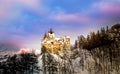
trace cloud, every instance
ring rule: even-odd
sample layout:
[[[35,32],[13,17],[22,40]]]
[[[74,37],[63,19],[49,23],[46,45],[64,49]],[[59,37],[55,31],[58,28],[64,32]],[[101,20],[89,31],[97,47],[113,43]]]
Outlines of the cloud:
[[[101,13],[108,14],[113,14],[120,13],[120,2],[117,1],[113,2],[114,1],[110,2],[102,1],[101,2],[95,3],[93,4],[93,8],[94,8],[101,12]]]
[[[26,7],[36,13],[40,15],[45,13],[46,12],[43,0],[15,0],[16,2],[16,3],[20,4],[20,5],[25,7],[26,9]]]
[[[106,24],[104,23],[108,24],[120,21],[120,15],[119,17],[120,13],[120,0],[109,0],[111,1],[107,0],[103,0],[96,2],[91,5],[91,10],[92,10],[91,14],[89,14],[93,21],[97,22],[95,23],[99,23]]]
[[[0,1],[1,6],[0,4],[0,6],[5,7],[10,7],[10,8],[18,5],[23,6],[28,6],[30,8],[35,8],[33,9],[40,8],[41,8],[43,4],[42,5],[43,1],[41,0],[2,0],[4,1]]]
[[[120,0],[99,0],[101,1],[96,1],[92,3],[91,4],[86,10],[77,12],[69,13],[67,13],[61,9],[61,10],[58,11],[60,12],[57,12],[51,15],[50,18],[54,19],[56,21],[66,23],[72,23],[87,24],[105,24],[105,23],[118,21],[120,18]]]
[[[20,3],[26,6],[29,6],[35,8],[39,6],[40,5],[42,5],[42,0],[15,0],[16,3]]]
[[[27,10],[26,9],[31,11],[32,12],[36,12],[34,13],[40,14],[44,13],[43,1],[41,0],[0,0],[0,22],[4,21],[15,20],[21,18],[21,16],[22,16],[26,13],[23,13]]]
[[[55,20],[63,22],[77,22],[80,23],[78,22],[84,23],[90,21],[89,17],[83,14],[83,15],[79,13],[59,13],[57,14],[52,16],[51,18],[53,18]]]
[[[4,44],[10,44],[14,46],[14,47],[18,47],[18,48],[22,46],[22,41],[18,39],[21,39],[17,37],[13,37],[13,35],[11,38],[10,34],[8,38],[8,35],[5,36],[1,37],[0,38],[0,42]]]

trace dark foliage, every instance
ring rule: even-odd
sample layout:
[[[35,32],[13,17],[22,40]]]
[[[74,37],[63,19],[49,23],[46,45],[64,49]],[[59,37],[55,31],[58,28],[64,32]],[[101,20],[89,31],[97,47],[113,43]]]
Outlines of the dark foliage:
[[[35,68],[36,70],[37,68],[36,69],[37,65],[36,67],[37,59],[36,58],[38,57],[33,54],[29,53],[25,54],[22,54],[16,55],[17,54],[13,55],[11,55],[1,56],[3,57],[0,61],[1,61],[0,64],[0,74],[32,74]]]

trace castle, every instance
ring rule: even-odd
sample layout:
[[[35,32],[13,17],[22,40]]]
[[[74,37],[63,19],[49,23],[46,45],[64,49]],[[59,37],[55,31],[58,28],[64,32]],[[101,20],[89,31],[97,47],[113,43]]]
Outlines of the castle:
[[[51,28],[49,32],[48,30],[48,34],[45,33],[41,43],[41,47],[44,47],[42,46],[46,47],[48,52],[50,53],[57,54],[59,50],[60,51],[63,50],[65,46],[67,49],[70,49],[70,37],[68,36],[57,38],[56,38],[54,33],[52,29]]]

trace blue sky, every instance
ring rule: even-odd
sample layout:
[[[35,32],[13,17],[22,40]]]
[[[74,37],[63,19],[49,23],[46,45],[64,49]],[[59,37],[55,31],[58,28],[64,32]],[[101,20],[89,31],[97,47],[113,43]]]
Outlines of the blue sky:
[[[86,36],[88,34],[92,31],[95,31],[107,25],[110,26],[116,23],[119,23],[120,21],[120,0],[0,0],[0,32],[1,30],[0,37],[0,42],[10,43],[17,46],[29,48],[40,48],[40,46],[41,40],[45,32],[47,32],[52,27],[57,37],[68,35],[71,37],[71,42],[73,45],[75,38],[76,40],[77,36],[82,35]]]

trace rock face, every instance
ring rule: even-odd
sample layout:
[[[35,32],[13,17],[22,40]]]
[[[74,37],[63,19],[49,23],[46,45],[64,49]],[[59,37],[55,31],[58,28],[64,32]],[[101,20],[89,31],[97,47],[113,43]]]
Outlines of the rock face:
[[[48,52],[56,54],[57,53],[59,52],[57,51],[63,50],[64,45],[65,46],[69,49],[70,49],[70,37],[68,36],[57,38],[56,38],[54,33],[51,28],[49,32],[48,30],[48,34],[45,33],[41,43],[43,44],[41,44],[42,48],[44,45],[46,47]]]

